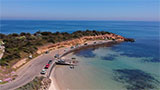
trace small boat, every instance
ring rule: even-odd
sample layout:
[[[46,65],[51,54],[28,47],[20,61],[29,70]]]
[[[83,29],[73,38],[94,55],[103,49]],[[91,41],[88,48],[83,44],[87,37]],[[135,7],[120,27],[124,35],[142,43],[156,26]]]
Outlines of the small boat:
[[[84,45],[88,45],[86,42]]]
[[[54,62],[58,65],[71,65],[63,60],[59,60],[56,62]]]
[[[74,65],[71,65],[70,68],[73,69],[74,69]]]

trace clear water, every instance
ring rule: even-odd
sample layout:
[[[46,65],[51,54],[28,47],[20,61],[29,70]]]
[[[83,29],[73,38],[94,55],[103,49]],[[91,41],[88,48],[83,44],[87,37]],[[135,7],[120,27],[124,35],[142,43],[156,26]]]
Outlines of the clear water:
[[[104,30],[118,34],[126,37],[133,38],[137,41],[133,43],[127,43],[127,42],[116,45],[112,47],[102,47],[95,49],[87,49],[76,53],[75,56],[80,62],[78,66],[75,69],[71,70],[67,67],[63,68],[57,68],[58,72],[63,72],[64,76],[63,82],[66,86],[66,88],[75,89],[93,89],[116,90],[160,90],[160,55],[160,50],[159,46],[160,44],[159,40],[160,36],[159,34],[160,30],[160,25],[159,27],[160,22],[147,22],[125,21],[1,21],[1,32],[6,34],[13,33],[28,32],[33,33],[39,30],[44,31],[50,31],[54,32],[58,31],[63,32],[68,32],[70,33],[77,30],[84,30],[88,29],[95,30]]]

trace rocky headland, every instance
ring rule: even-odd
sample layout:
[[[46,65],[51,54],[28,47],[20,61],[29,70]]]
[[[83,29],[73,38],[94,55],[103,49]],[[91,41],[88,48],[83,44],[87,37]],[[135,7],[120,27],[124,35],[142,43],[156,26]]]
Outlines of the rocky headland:
[[[101,35],[91,36],[86,36],[79,38],[70,40],[64,41],[54,44],[49,44],[45,46],[39,47],[37,51],[38,54],[44,53],[45,52],[51,50],[57,49],[63,47],[70,47],[78,45],[82,45],[86,43],[87,41],[102,40],[107,40],[105,41],[110,40],[121,42],[125,41],[130,42],[134,42],[134,39],[130,38],[125,38],[119,35],[117,35],[112,33],[110,34]]]

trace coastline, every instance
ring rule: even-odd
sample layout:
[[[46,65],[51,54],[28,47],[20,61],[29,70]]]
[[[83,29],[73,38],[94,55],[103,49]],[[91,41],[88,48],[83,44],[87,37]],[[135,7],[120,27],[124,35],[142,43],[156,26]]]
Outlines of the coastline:
[[[83,49],[90,48],[106,47],[108,47],[122,42],[123,41],[119,41],[107,40],[93,40],[95,41],[90,41],[86,42],[89,44],[87,45],[83,45],[76,48],[72,49],[68,51],[67,52],[62,54],[62,53],[63,52],[59,53],[63,55],[61,55],[61,58],[65,59],[63,60],[67,59],[71,59],[71,57],[75,54],[73,53]],[[48,90],[59,90],[64,89],[64,87],[60,87],[60,85],[61,83],[57,81],[57,79],[56,75],[60,76],[63,80],[63,77],[60,75],[61,74],[56,72],[57,68],[59,68],[63,69],[63,68],[55,66],[51,72],[51,77],[50,75],[51,83],[51,84]],[[94,42],[97,42],[95,45]],[[62,50],[63,51],[65,48]]]

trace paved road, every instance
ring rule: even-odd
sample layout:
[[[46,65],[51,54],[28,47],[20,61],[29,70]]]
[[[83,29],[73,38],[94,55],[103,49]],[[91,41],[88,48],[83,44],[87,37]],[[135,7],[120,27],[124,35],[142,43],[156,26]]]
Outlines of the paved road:
[[[17,71],[17,73],[18,77],[14,80],[8,83],[1,85],[0,86],[0,90],[13,90],[19,87],[24,85],[30,81],[33,80],[34,77],[38,75],[40,75],[40,73],[42,69],[47,64],[50,59],[54,60],[53,59],[54,55],[58,52],[60,52],[60,50],[58,51],[53,51],[48,54],[44,54],[37,57],[26,64],[21,68]]]

